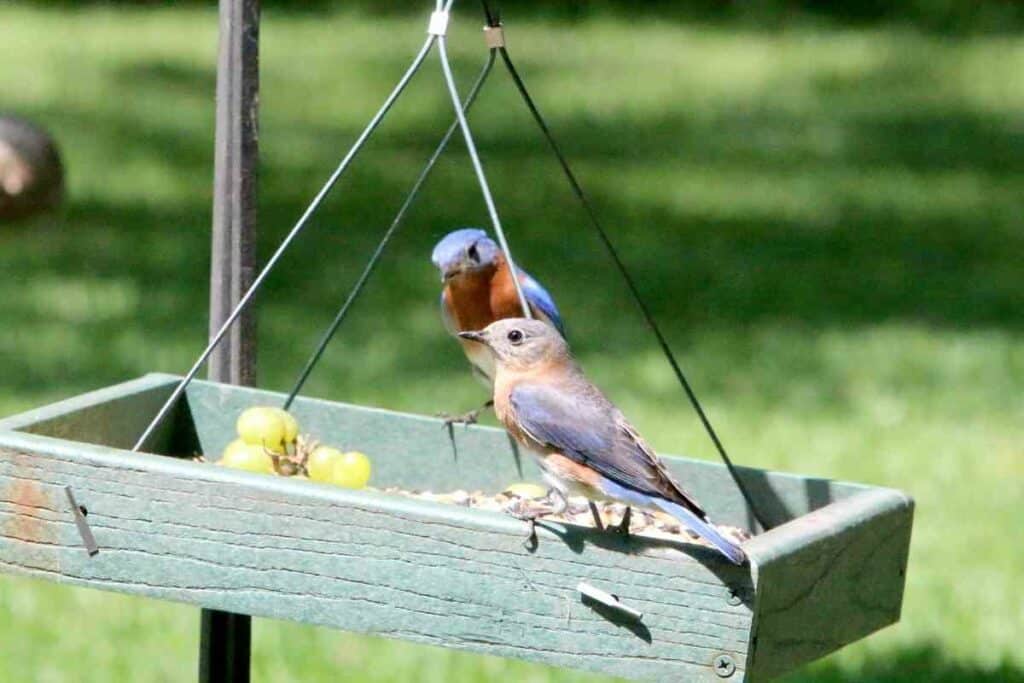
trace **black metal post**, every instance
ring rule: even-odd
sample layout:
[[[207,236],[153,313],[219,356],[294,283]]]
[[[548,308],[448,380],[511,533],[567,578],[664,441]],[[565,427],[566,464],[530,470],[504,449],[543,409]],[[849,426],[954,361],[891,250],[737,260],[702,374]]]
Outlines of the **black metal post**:
[[[258,56],[260,0],[220,0],[220,35],[216,100],[215,164],[209,329],[211,336],[217,333],[255,277],[255,238],[258,150]],[[201,616],[199,683],[249,683],[250,676],[251,616],[203,609]],[[210,357],[208,375],[213,380],[250,386],[255,382],[256,370],[255,313],[249,307]]]

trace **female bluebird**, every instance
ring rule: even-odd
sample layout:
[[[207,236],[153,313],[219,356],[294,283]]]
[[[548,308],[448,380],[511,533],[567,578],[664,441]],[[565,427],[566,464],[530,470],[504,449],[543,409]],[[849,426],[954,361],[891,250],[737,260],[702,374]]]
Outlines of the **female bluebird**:
[[[495,360],[494,406],[499,419],[516,441],[536,455],[541,469],[559,500],[558,513],[565,507],[565,496],[571,493],[583,495],[592,500],[612,499],[643,508],[657,508],[671,515],[714,546],[733,563],[742,564],[746,557],[741,547],[714,529],[698,502],[680,486],[622,413],[588,380],[572,358],[565,339],[545,323],[521,318],[496,321],[481,331],[463,331],[458,336],[486,347]]]
[[[440,270],[443,284],[440,303],[444,325],[451,335],[464,331],[479,330],[501,318],[522,317],[523,313],[508,264],[501,249],[482,229],[466,228],[450,232],[434,248],[432,258],[434,265]],[[534,317],[548,323],[564,334],[563,324],[558,310],[550,294],[533,278],[523,270],[517,269],[520,285]],[[495,371],[494,360],[486,349],[477,344],[459,340],[475,374],[491,389],[493,384]],[[473,422],[479,411],[475,411],[456,421]]]

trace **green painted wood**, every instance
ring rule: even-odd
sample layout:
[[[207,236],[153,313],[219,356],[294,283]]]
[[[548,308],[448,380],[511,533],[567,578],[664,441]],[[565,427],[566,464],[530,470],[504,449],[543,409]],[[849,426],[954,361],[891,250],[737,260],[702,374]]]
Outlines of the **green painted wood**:
[[[441,491],[459,488],[497,490],[516,480],[539,478],[539,472],[528,454],[517,454],[504,430],[481,426],[455,427],[450,433],[437,418],[300,397],[292,409],[307,432],[322,440],[346,448],[359,448],[372,456],[375,468],[374,484]],[[0,429],[17,429],[89,442],[123,447],[133,442],[179,378],[173,375],[154,374],[0,421]],[[186,457],[200,451],[214,460],[234,436],[234,423],[241,410],[250,405],[278,405],[284,401],[284,394],[196,380],[188,388],[187,399],[147,450]],[[739,471],[763,512],[777,525],[865,489],[860,485],[811,477],[739,467]],[[753,529],[753,518],[724,466],[717,463],[662,454],[671,469],[719,522]]]
[[[196,604],[207,608],[293,620],[642,679],[721,681],[710,667],[719,654],[728,654],[738,667],[729,680],[764,680],[834,650],[899,619],[913,502],[899,492],[802,476],[743,469],[759,503],[784,524],[747,542],[751,568],[727,567],[715,553],[695,545],[632,539],[554,524],[546,525],[534,554],[521,547],[526,525],[500,514],[227,470],[208,464],[130,452],[95,444],[130,445],[178,378],[153,375],[0,421],[0,571]],[[497,490],[512,480],[537,478],[530,458],[522,458],[522,475],[505,433],[486,427],[455,428],[453,441],[437,419],[301,398],[292,410],[306,429],[331,444],[367,451],[374,461],[374,485],[436,490],[473,489]],[[196,381],[154,449],[180,456],[190,453],[181,444],[216,455],[232,437],[235,417],[247,405],[281,403],[282,394]],[[714,463],[666,456],[667,464],[721,522],[742,524],[750,518],[724,467]],[[581,580],[613,593],[645,615],[640,627],[581,603],[575,587]],[[101,552],[91,560],[81,545],[62,487],[67,484],[86,508]]]
[[[755,569],[757,589],[755,627],[757,635],[751,658],[751,680],[767,680],[823,656],[899,620],[903,594],[913,514],[913,501],[900,491],[874,488],[810,513],[751,540],[746,547]]]
[[[31,434],[6,433],[0,446],[0,570],[20,575],[195,604],[214,609],[303,622],[628,677],[664,680],[715,681],[710,665],[716,655],[727,652],[737,662],[741,681],[752,617],[749,605],[729,605],[730,587],[748,594],[753,589],[748,568],[726,567],[712,551],[693,545],[633,540],[556,526],[541,530],[539,546],[533,554],[522,546],[526,524],[498,514],[220,469],[214,466],[63,441]],[[581,580],[620,596],[621,600],[644,613],[642,625],[631,627],[582,603],[575,589]],[[84,507],[101,552],[91,559],[82,547],[62,490],[70,484]]]
[[[171,392],[178,378],[170,375],[152,374],[140,378],[94,391],[27,412],[0,420],[0,430],[20,430],[78,441],[122,448],[130,448]],[[180,446],[184,450],[195,447],[194,431],[184,405],[169,416],[149,441],[150,448],[158,452],[168,452],[173,446]]]
[[[518,454],[504,430],[479,426],[456,426],[449,432],[437,418],[298,397],[291,409],[304,429],[321,440],[343,448],[363,450],[372,457],[375,469],[373,484],[378,487],[393,486],[441,491],[459,489],[500,490],[517,479],[540,480],[539,471],[528,453]],[[740,467],[739,471],[760,508],[776,525],[864,489],[859,485]],[[234,421],[243,409],[252,405],[282,405],[284,394],[199,381],[190,385],[187,396],[203,452],[215,460],[234,436]],[[718,522],[753,528],[753,517],[723,464],[665,455],[669,467]]]

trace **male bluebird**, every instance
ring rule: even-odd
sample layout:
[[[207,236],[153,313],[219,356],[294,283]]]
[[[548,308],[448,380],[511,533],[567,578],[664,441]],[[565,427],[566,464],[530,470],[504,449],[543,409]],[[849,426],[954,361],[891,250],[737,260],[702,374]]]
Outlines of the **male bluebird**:
[[[498,419],[518,442],[536,455],[544,476],[558,497],[556,513],[565,509],[567,493],[581,494],[592,500],[612,499],[643,508],[658,508],[674,517],[710,543],[735,564],[743,564],[746,555],[736,543],[717,532],[698,503],[677,484],[657,456],[618,409],[585,376],[571,356],[566,340],[546,324],[522,318],[498,320],[481,331],[463,331],[458,336],[485,346],[496,360],[494,403]]]
[[[432,261],[441,273],[443,285],[440,304],[444,325],[451,335],[464,331],[480,330],[499,319],[522,316],[523,312],[508,264],[501,249],[482,229],[464,228],[449,233],[433,248]],[[537,281],[524,271],[517,268],[518,279],[533,316],[548,323],[564,334],[563,324],[558,310],[551,296]],[[488,389],[492,388],[495,370],[494,361],[490,353],[478,344],[459,339],[465,354],[476,374],[484,381]],[[474,411],[455,421],[473,422],[480,411]]]

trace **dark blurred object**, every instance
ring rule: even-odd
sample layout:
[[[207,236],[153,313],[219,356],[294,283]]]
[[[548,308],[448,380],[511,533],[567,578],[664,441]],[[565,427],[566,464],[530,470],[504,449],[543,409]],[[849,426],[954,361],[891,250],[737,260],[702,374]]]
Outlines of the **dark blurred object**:
[[[0,221],[10,221],[25,218],[59,206],[63,195],[63,167],[54,140],[45,130],[26,120],[11,116],[0,116]]]

